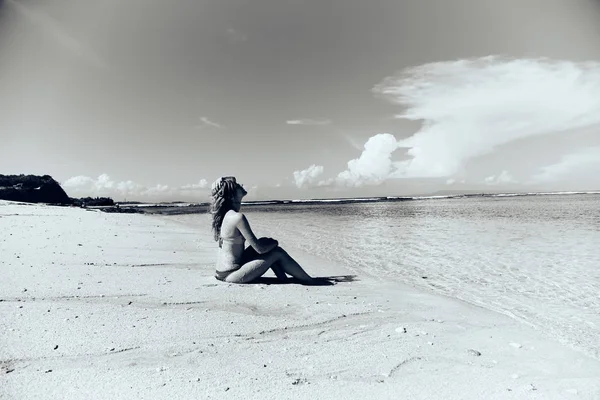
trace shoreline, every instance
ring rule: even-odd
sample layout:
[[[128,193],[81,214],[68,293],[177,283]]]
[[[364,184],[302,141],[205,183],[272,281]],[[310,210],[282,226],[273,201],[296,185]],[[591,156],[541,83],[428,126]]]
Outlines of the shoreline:
[[[388,196],[357,198],[308,199],[282,200],[265,200],[242,202],[243,206],[249,209],[272,206],[287,207],[291,206],[332,205],[382,203],[461,199],[478,199],[483,198],[506,199],[517,197],[560,196],[587,195],[600,195],[600,191],[562,191],[560,192],[509,192],[487,193],[483,192],[441,195]],[[209,202],[195,203],[177,201],[169,203],[131,203],[115,202],[117,206],[93,206],[88,208],[114,213],[136,213],[170,215],[203,214],[208,212]]]
[[[408,398],[485,399],[600,398],[600,362],[546,337],[542,333],[499,313],[463,301],[394,282],[385,283],[358,276],[356,281],[339,283],[332,287],[307,287],[289,284],[261,284],[237,285],[218,282],[212,276],[216,253],[209,235],[170,217],[134,214],[117,215],[79,209],[0,202],[1,247],[9,275],[0,285],[0,343],[0,398],[145,398],[234,398],[247,397],[276,398],[397,398],[399,393]],[[293,256],[314,275],[349,275],[344,268],[295,250]]]

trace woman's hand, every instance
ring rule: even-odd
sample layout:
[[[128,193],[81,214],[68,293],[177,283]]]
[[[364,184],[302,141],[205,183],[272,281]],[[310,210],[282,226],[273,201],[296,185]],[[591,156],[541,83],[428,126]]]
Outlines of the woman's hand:
[[[278,245],[278,241],[270,237],[262,237],[259,239],[259,243],[266,245],[273,245],[273,243],[276,247]]]

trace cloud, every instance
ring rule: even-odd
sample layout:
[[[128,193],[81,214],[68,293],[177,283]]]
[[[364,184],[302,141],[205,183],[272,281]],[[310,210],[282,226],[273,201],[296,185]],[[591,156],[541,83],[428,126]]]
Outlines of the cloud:
[[[102,174],[96,179],[85,176],[75,176],[63,182],[62,186],[66,189],[71,189],[71,190],[97,193],[101,193],[106,191],[110,191],[116,188],[121,191],[126,191],[133,188],[133,182],[129,181],[116,183],[110,179],[110,177],[106,174]]]
[[[207,192],[209,185],[208,181],[205,179],[201,179],[198,183],[182,185],[179,189],[179,195],[184,196],[196,196],[202,193]]]
[[[391,157],[392,153],[398,148],[398,142],[393,135],[386,133],[380,133],[368,139],[359,158],[349,161],[347,165],[347,169],[339,174],[335,180],[338,185],[349,186],[378,185],[395,174],[397,168],[396,163],[392,162]]]
[[[313,164],[306,169],[299,171],[294,171],[293,175],[295,183],[298,188],[303,188],[312,186],[318,184],[317,179],[322,175],[324,170],[323,166],[318,166]]]
[[[587,177],[589,184],[594,184],[598,185],[598,177],[600,174],[600,147],[590,147],[571,154],[564,155],[558,163],[542,167],[539,172],[532,177],[532,183],[548,183],[559,182],[569,180],[575,181]]]
[[[182,186],[181,189],[186,190],[197,190],[204,189],[208,188],[208,181],[205,179],[201,179],[198,183],[194,184],[190,184]]]
[[[331,124],[331,121],[327,119],[320,120],[310,119],[297,119],[295,120],[288,120],[287,119],[286,124],[291,125],[301,125],[318,126],[322,126]]]
[[[157,185],[149,188],[142,192],[143,194],[144,195],[149,197],[153,196],[162,195],[172,195],[178,192],[172,189],[167,185],[165,185],[157,184]]]
[[[397,118],[422,121],[422,129],[406,139],[398,141],[374,136],[381,147],[376,151],[385,159],[381,161],[364,153],[358,160],[353,160],[341,178],[351,182],[369,181],[378,182],[388,178],[450,177],[461,171],[469,160],[492,152],[499,146],[524,138],[563,131],[567,134],[571,131],[600,124],[600,63],[594,62],[581,63],[543,59],[507,59],[491,57],[432,63],[407,69],[395,76],[385,79],[372,90],[394,103],[407,108]],[[391,163],[388,156],[399,148],[404,148],[409,160]]]
[[[87,44],[79,40],[68,33],[60,23],[46,14],[32,7],[25,6],[22,2],[11,0],[6,0],[6,4],[14,9],[18,14],[22,16],[39,30],[47,37],[52,38],[58,45],[72,54],[88,62],[96,67],[104,69],[108,68],[107,62],[95,51]]]
[[[494,185],[492,186],[500,185],[513,184],[517,183],[517,182],[508,171],[504,170],[497,176],[493,175],[489,176],[484,179],[484,183],[488,185]]]
[[[179,200],[184,196],[201,197],[200,201],[204,201],[203,196],[208,194],[208,183],[206,179],[201,179],[198,183],[185,185],[173,188],[166,185],[158,184],[150,188],[130,180],[117,182],[113,180],[106,174],[102,174],[95,179],[87,176],[76,176],[68,179],[62,183],[62,187],[66,190],[68,194],[74,197],[100,197],[105,196],[114,198],[116,200],[121,200],[125,198],[150,201],[155,200]]]
[[[76,176],[66,180],[66,181],[62,183],[62,186],[66,188],[90,188],[94,186],[95,180],[89,177],[85,176]]]
[[[200,129],[207,127],[211,127],[219,129],[223,129],[225,127],[224,126],[216,122],[212,121],[208,118],[204,116],[203,116],[201,117],[200,118],[200,124],[196,126],[195,127],[195,128]]]

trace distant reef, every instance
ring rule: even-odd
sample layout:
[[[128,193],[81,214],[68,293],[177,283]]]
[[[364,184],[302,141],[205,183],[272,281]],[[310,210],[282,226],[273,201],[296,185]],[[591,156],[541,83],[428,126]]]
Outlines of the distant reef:
[[[48,175],[41,176],[31,175],[0,175],[0,199],[5,200],[33,203],[44,203],[65,205],[69,205],[73,204],[73,200],[67,195],[58,182]]]
[[[84,207],[96,207],[100,206],[102,207],[111,206],[115,206],[113,199],[106,197],[94,197],[96,198],[88,197],[83,198],[71,198],[73,205]]]

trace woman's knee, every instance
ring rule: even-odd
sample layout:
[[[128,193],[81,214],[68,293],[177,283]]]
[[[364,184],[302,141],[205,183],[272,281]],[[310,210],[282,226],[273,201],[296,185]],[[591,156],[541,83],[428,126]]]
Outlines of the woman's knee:
[[[288,254],[282,247],[278,246],[274,249],[274,250],[278,252],[280,254],[286,255]]]
[[[281,247],[277,246],[278,247],[275,247],[265,254],[270,255],[279,255],[285,253],[285,252]]]
[[[289,254],[282,248],[279,246],[272,250],[273,252],[276,256],[278,260],[280,260],[289,257]]]

